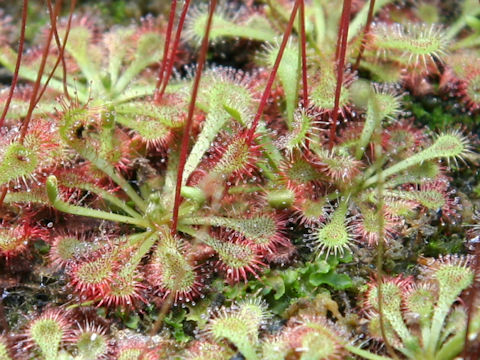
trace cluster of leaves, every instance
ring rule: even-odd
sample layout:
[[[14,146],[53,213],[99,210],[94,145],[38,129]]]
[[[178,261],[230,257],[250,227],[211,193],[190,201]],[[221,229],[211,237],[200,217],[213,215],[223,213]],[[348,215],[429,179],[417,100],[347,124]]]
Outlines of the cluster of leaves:
[[[468,263],[472,259],[465,257],[448,256],[440,259],[427,259],[424,269],[425,280],[415,282],[412,278],[393,278],[383,279],[381,287],[385,301],[383,318],[379,316],[378,295],[380,285],[376,282],[371,283],[365,297],[364,310],[368,316],[368,327],[372,337],[381,340],[385,338],[398,350],[408,358],[452,359],[462,348],[462,339],[465,335],[466,311],[461,305],[451,309],[458,295],[472,283],[474,274]],[[384,357],[370,354],[353,345],[348,333],[346,325],[342,326],[339,320],[335,325],[328,320],[322,311],[312,307],[302,313],[290,317],[286,326],[279,332],[265,336],[263,341],[259,341],[257,331],[269,313],[262,309],[262,305],[251,301],[234,305],[231,309],[223,309],[206,323],[205,330],[210,340],[228,339],[248,360],[260,358],[265,359],[284,359],[293,356],[299,359],[320,359],[345,358],[349,352],[368,359],[388,359]],[[470,330],[474,335],[480,330],[477,323],[474,319]],[[339,319],[338,310],[333,307],[332,314]],[[202,354],[203,358],[208,358],[207,354],[210,350],[205,349],[206,353]],[[198,352],[198,344],[193,344],[194,349]],[[381,331],[389,332],[386,336],[382,336]],[[380,324],[383,320],[385,329]]]
[[[264,302],[254,297],[234,302],[229,306],[211,307],[205,311],[203,321],[199,322],[199,339],[190,343],[178,356],[183,359],[227,359],[239,352],[248,360],[263,359],[285,359],[294,356],[299,359],[328,359],[345,357],[350,353],[367,359],[388,360],[388,357],[376,355],[360,348],[351,337],[352,323],[341,316],[335,303],[327,296],[317,296],[315,300],[302,310],[292,311],[286,325],[280,329],[268,329],[266,325],[272,315]],[[372,281],[365,295],[364,308],[369,331],[373,339],[383,341],[382,331],[386,331],[388,342],[408,358],[453,359],[462,348],[466,330],[467,313],[462,306],[452,306],[459,294],[473,282],[474,273],[469,263],[473,258],[448,256],[438,259],[426,259],[423,271],[425,276],[424,280],[415,281],[411,278],[385,278],[380,282]],[[49,309],[39,316],[31,320],[26,330],[20,336],[22,340],[14,347],[8,338],[0,337],[0,353],[3,359],[13,359],[12,354],[22,355],[27,348],[45,359],[105,359],[114,357],[118,359],[158,359],[171,356],[176,352],[174,343],[165,335],[149,338],[127,332],[112,333],[103,326],[95,325],[80,313]],[[479,336],[478,308],[473,314],[469,333],[471,337]],[[379,316],[379,287],[385,299],[383,317]],[[338,322],[334,323],[326,317],[327,311],[331,312]],[[171,318],[166,323],[174,325],[175,321]]]
[[[467,316],[465,308],[460,305],[452,307],[460,293],[473,283],[474,273],[468,263],[473,259],[466,257],[460,257],[449,255],[436,260],[426,259],[422,270],[423,280],[415,281],[411,278],[396,277],[382,279],[381,287],[384,300],[383,319],[379,315],[378,291],[380,286],[378,281],[371,283],[365,297],[365,308],[368,319],[369,330],[373,338],[383,339],[382,331],[390,333],[385,336],[393,347],[409,358],[416,359],[420,357],[444,359],[452,358],[461,351]],[[479,324],[473,323],[476,330]],[[383,331],[381,323],[383,321]]]
[[[470,140],[455,129],[434,135],[416,126],[404,111],[402,93],[409,90],[418,95],[433,92],[432,79],[439,79],[439,89],[462,101],[467,112],[479,113],[478,85],[480,62],[473,56],[478,30],[471,18],[479,12],[470,0],[464,1],[461,16],[448,30],[427,21],[422,6],[402,9],[402,17],[393,10],[392,1],[382,0],[371,9],[381,19],[367,33],[361,33],[370,6],[355,8],[353,20],[332,2],[318,0],[307,4],[274,0],[262,8],[246,4],[236,16],[228,6],[190,8],[182,33],[183,19],[190,2],[185,2],[174,40],[170,25],[149,17],[139,25],[104,30],[92,17],[72,17],[58,23],[50,2],[51,27],[39,37],[39,48],[23,54],[14,51],[7,38],[0,37],[0,63],[27,83],[1,93],[3,108],[0,147],[0,176],[2,216],[0,231],[1,266],[9,273],[13,264],[30,255],[30,243],[38,238],[49,245],[48,267],[67,276],[67,291],[75,296],[75,306],[140,312],[153,302],[159,310],[158,322],[171,305],[189,304],[187,309],[165,318],[179,340],[185,339],[183,328],[190,314],[204,337],[190,346],[184,358],[229,358],[237,349],[246,359],[271,358],[332,359],[351,353],[371,359],[383,358],[352,345],[347,334],[316,313],[290,318],[281,333],[260,339],[259,330],[271,315],[286,315],[301,299],[318,299],[320,285],[333,291],[351,288],[351,278],[338,272],[337,264],[351,262],[359,248],[377,251],[401,235],[413,220],[429,211],[441,211],[444,222],[456,218],[459,204],[447,174],[450,165],[475,159]],[[368,322],[373,337],[379,338],[373,328],[380,320],[382,338],[402,355],[452,358],[460,352],[465,333],[466,319],[449,314],[460,293],[473,283],[473,272],[465,260],[435,260],[438,269],[451,265],[469,274],[449,292],[434,269],[424,276],[432,281],[430,311],[420,325],[422,335],[409,331],[400,307],[404,282],[414,289],[412,281],[385,279],[370,287]],[[35,353],[48,360],[102,358],[159,358],[169,352],[151,337],[140,338],[134,350],[122,345],[121,336],[106,337],[106,330],[83,319],[78,331],[63,311],[52,309],[34,319],[24,335]],[[215,46],[238,37],[266,44],[252,60],[253,71],[213,66],[203,70],[208,41]],[[222,290],[234,304],[202,323],[195,307],[221,283],[228,284]],[[187,75],[170,81],[181,35],[191,48],[202,45],[197,67],[186,68]],[[382,310],[374,293],[379,288],[395,292]],[[304,244],[314,252],[298,266],[291,266]],[[270,311],[262,300],[237,300],[239,296],[262,295],[269,303]],[[298,6],[305,15],[305,37],[301,21],[293,22]],[[0,355],[8,356],[10,339],[0,340]],[[44,226],[42,218],[56,214],[53,226]],[[333,301],[327,302],[338,320],[341,316]],[[344,61],[353,63],[358,55],[356,69],[344,68]],[[302,236],[302,245],[292,243],[293,234]],[[466,68],[459,65],[459,59],[471,59]],[[344,41],[337,41],[338,22]],[[24,56],[18,71],[16,64],[20,56]],[[278,40],[288,20],[283,40]]]
[[[284,269],[279,269],[267,270],[259,280],[251,280],[246,285],[238,284],[233,287],[228,287],[225,291],[225,295],[227,299],[233,299],[245,297],[250,293],[254,293],[260,295],[266,300],[269,305],[269,309],[274,315],[283,316],[290,311],[289,309],[296,306],[298,302],[313,299],[324,291],[326,286],[336,290],[344,290],[351,289],[353,285],[352,279],[346,273],[340,273],[337,267],[339,263],[351,263],[353,254],[349,253],[340,258],[331,256],[326,259],[318,259],[317,261],[307,262],[303,266],[299,267],[291,266]]]
[[[17,336],[17,344],[13,344],[13,339],[2,336],[0,338],[0,354],[3,360],[22,358],[29,353],[36,358],[52,360],[77,360],[100,359],[138,359],[142,357],[146,359],[158,359],[160,355],[167,356],[166,347],[167,341],[159,336],[155,339],[146,337],[127,331],[121,331],[113,335],[97,318],[95,323],[84,314],[58,309],[48,309],[38,316],[32,319],[25,331]]]

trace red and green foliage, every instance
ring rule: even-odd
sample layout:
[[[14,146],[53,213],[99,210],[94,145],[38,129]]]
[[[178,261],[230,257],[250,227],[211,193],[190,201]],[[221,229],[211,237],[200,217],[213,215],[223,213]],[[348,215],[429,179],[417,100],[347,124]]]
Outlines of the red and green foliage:
[[[14,75],[11,85],[0,93],[2,115],[0,121],[0,270],[21,285],[22,261],[29,271],[40,267],[64,287],[46,311],[32,318],[23,332],[8,332],[1,305],[0,322],[6,333],[0,337],[0,358],[85,359],[227,359],[239,352],[247,359],[343,359],[350,355],[368,359],[411,358],[452,359],[462,351],[465,339],[479,335],[480,321],[475,294],[477,259],[463,254],[426,259],[420,277],[385,275],[381,264],[401,241],[408,242],[419,221],[438,211],[441,224],[462,220],[462,204],[448,172],[476,163],[475,140],[455,127],[438,133],[421,126],[407,111],[406,95],[425,96],[434,93],[453,98],[470,115],[480,111],[479,10],[472,0],[460,1],[460,16],[449,26],[439,25],[440,12],[428,1],[398,5],[392,0],[334,2],[322,0],[220,2],[184,2],[177,17],[177,1],[172,1],[168,18],[148,16],[136,25],[103,28],[101,19],[89,13],[74,16],[76,1],[70,1],[70,12],[61,18],[61,0],[45,2],[50,24],[36,39],[31,51],[24,51],[28,1],[24,0],[18,52],[5,32],[12,27],[8,21],[0,21],[0,64]],[[353,287],[368,283],[364,270],[352,281],[353,271],[339,272],[376,256],[379,260],[363,299],[350,306],[358,294]],[[221,66],[212,60],[223,47],[240,54],[248,43],[247,65]],[[328,289],[334,297],[311,311],[293,310]],[[187,339],[185,327],[194,322],[193,342],[174,342],[167,331],[159,332],[164,319],[178,341]],[[266,329],[281,314],[286,323],[274,332]],[[469,310],[458,300],[469,287]],[[419,254],[411,255],[403,267],[410,271]],[[337,303],[341,296],[349,298],[341,316]],[[222,306],[214,297],[237,293]],[[366,333],[371,342],[362,344],[354,340]],[[375,351],[374,342],[384,342],[385,350]],[[17,335],[24,347],[12,346]],[[125,326],[144,332],[134,335]],[[360,307],[362,317],[352,314]]]

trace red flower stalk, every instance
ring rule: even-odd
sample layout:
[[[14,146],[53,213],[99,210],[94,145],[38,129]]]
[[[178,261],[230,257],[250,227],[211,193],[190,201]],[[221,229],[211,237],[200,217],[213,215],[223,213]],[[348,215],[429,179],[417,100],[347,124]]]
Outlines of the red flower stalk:
[[[27,134],[28,127],[33,114],[34,109],[39,99],[38,94],[40,87],[46,63],[49,53],[50,44],[53,36],[54,28],[53,25],[49,31],[46,44],[42,54],[42,58],[34,85],[32,94],[28,110],[22,125],[19,141],[22,145]],[[58,1],[55,6],[54,15],[52,15],[56,18],[60,10],[61,2],[62,1]]]
[[[15,68],[7,100],[5,103],[3,111],[0,118],[0,131],[3,126],[15,89],[16,85],[18,81],[18,77],[23,51],[25,35],[27,15],[28,11],[28,0],[23,0],[22,18],[22,22],[19,43]],[[0,197],[0,206],[2,205],[8,190],[6,186],[1,190]]]
[[[163,80],[166,68],[168,56],[168,52],[170,44],[171,36],[173,32],[173,26],[175,18],[175,15],[177,0],[172,0],[171,3],[169,18],[166,33],[166,37],[164,45],[163,56],[161,65],[159,71],[154,96],[154,101],[157,102],[162,98],[159,95],[159,90]],[[173,51],[172,56],[173,61],[175,54]]]
[[[56,5],[55,15],[53,9],[52,10],[51,0],[47,0],[47,4],[49,12],[51,25],[59,52],[57,59],[49,75],[46,80],[42,89],[36,99],[35,105],[39,102],[47,88],[49,83],[55,72],[61,60],[62,63],[63,75],[63,84],[64,94],[68,100],[69,96],[66,79],[67,73],[67,66],[64,55],[65,49],[67,43],[70,30],[73,13],[74,9],[76,5],[76,0],[71,1],[70,9],[70,13],[64,38],[63,45],[61,44],[57,29],[57,21],[56,19],[57,15],[60,11],[60,9],[57,10],[57,5],[61,7],[61,0]]]
[[[166,71],[164,77],[163,84],[156,100],[157,102],[161,101],[173,70],[174,61],[180,41],[180,37],[182,32],[188,9],[190,5],[191,0],[185,0],[184,4],[179,20],[177,27],[176,33],[169,59],[166,59]],[[206,31],[209,32],[210,25],[207,24],[207,28]],[[164,59],[167,55],[164,50]],[[174,16],[174,13],[170,13],[170,16]]]
[[[335,94],[335,100],[332,117],[330,129],[329,148],[332,149],[336,139],[336,129],[338,116],[339,104],[345,64],[345,60],[347,44],[348,32],[350,22],[351,0],[344,0],[340,26],[339,31],[335,61],[337,69],[337,80]]]
[[[300,4],[300,44],[301,48],[302,68],[302,79],[303,101],[303,108],[309,108],[308,89],[308,83],[307,66],[306,45],[307,39],[306,41],[305,20],[305,0],[299,0]]]
[[[193,121],[193,115],[201,77],[207,54],[209,37],[213,16],[217,2],[216,0],[212,0],[210,6],[206,29],[198,59],[197,66],[188,112],[186,123],[183,134],[181,147],[180,158],[178,168],[175,195],[171,228],[171,232],[175,233],[177,229],[179,207],[181,200],[181,196],[180,192],[183,179],[183,174],[185,166],[188,148],[190,133]]]
[[[375,0],[369,0],[369,7],[366,24],[363,30],[360,48],[353,70],[356,71],[358,68],[362,57],[366,47],[366,40],[368,35],[370,31],[371,25],[373,19],[375,4]]]
[[[247,133],[247,138],[250,144],[253,141],[255,132],[271,92],[272,87],[286,46],[293,27],[294,20],[301,0],[297,0],[294,5],[290,17],[287,27],[284,33],[282,41],[278,51],[277,57],[271,72],[268,79],[266,86],[261,98],[257,112],[251,125]]]
[[[28,0],[23,0],[22,18],[22,22],[19,43],[15,68],[12,80],[9,91],[9,94],[5,103],[2,114],[0,118],[0,129],[2,128],[15,90],[16,85],[18,81],[18,76],[22,57],[25,40],[25,36],[26,24],[28,9]],[[1,206],[2,201],[0,201]]]

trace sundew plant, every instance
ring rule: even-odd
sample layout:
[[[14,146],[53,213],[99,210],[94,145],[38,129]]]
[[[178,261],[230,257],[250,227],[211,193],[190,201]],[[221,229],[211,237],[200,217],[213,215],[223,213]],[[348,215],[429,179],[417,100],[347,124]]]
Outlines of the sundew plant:
[[[480,349],[478,214],[478,140],[475,135],[480,119],[480,6],[476,0],[442,1],[342,0],[170,1],[161,12],[130,20],[126,11],[137,2],[112,1],[112,7],[75,0],[22,1],[0,13],[0,63],[3,83],[0,94],[0,359],[88,360],[227,359],[373,359],[475,359]]]

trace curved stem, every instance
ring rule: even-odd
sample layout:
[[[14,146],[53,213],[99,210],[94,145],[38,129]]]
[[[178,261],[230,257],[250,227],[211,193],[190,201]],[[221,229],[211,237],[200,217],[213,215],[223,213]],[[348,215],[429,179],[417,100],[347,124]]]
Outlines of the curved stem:
[[[188,9],[190,5],[190,0],[185,0],[185,1],[179,20],[177,27],[176,34],[173,44],[173,48],[172,49],[168,60],[168,64],[165,76],[162,87],[158,96],[157,101],[161,100],[164,94],[170,78],[172,73],[175,58],[180,40],[180,38]]]
[[[445,320],[449,312],[452,305],[453,301],[449,301],[447,302],[437,303],[434,314],[432,320],[428,342],[425,346],[427,354],[433,358],[439,347],[440,338],[441,334],[444,329]],[[442,294],[438,297],[441,298]]]
[[[122,189],[130,198],[136,205],[140,210],[145,211],[147,206],[144,200],[140,197],[129,183],[119,173],[115,171],[113,167],[105,161],[101,161],[102,167],[97,166],[100,160],[96,160],[96,166],[100,169],[108,175],[115,183],[119,185]]]
[[[97,154],[88,150],[88,147],[82,145],[84,144],[77,144],[71,143],[70,145],[83,157],[88,160],[107,175],[118,185],[122,188],[122,189],[142,212],[145,212],[147,205],[143,199],[137,194],[135,190],[128,182],[128,181],[119,174],[109,162],[97,156]]]
[[[355,64],[352,71],[356,71],[358,68],[366,46],[366,38],[370,31],[371,25],[373,18],[375,4],[375,0],[370,0],[368,14],[366,23],[363,31],[360,48]]]
[[[47,78],[47,80],[44,84],[42,89],[36,99],[36,105],[39,102],[43,94],[47,88],[49,82],[53,76],[60,62],[62,62],[63,72],[66,75],[66,65],[62,50],[62,45],[58,34],[57,23],[57,17],[53,15],[52,0],[48,0],[46,1],[50,19],[50,25],[53,31],[53,35],[56,43],[59,54],[56,61]],[[58,13],[62,12],[60,8]]]
[[[70,13],[68,21],[63,44],[61,44],[58,33],[56,23],[56,19],[53,15],[51,4],[51,0],[47,0],[47,4],[49,9],[50,15],[51,25],[54,31],[55,40],[57,44],[59,51],[59,55],[41,91],[36,100],[35,106],[37,105],[44,93],[60,62],[62,62],[63,74],[63,90],[65,95],[67,99],[70,99],[67,83],[67,72],[65,60],[64,56],[65,48],[67,43],[70,30],[73,13],[74,9],[76,5],[76,0],[71,0]]]
[[[171,233],[175,233],[177,228],[179,208],[181,200],[181,189],[184,169],[186,161],[190,132],[193,121],[193,115],[201,77],[206,58],[208,48],[209,36],[214,12],[217,4],[217,0],[211,0],[210,7],[205,32],[202,42],[202,46],[199,55],[195,77],[188,112],[185,128],[183,133],[180,156],[176,185],[171,229]],[[173,61],[173,56],[170,60]]]
[[[471,325],[473,321],[474,312],[476,311],[475,307],[475,303],[477,298],[480,291],[480,252],[480,244],[475,243],[474,260],[474,273],[473,282],[469,290],[466,301],[467,315],[466,330],[464,340],[464,346],[463,357],[467,360],[472,353],[469,351],[470,339],[468,335]]]
[[[19,72],[23,51],[25,40],[25,34],[27,17],[28,9],[28,0],[24,0],[23,3],[22,16],[22,20],[20,36],[19,43],[15,67],[13,74],[12,82],[10,87],[9,92],[0,120],[0,130],[3,125],[12,99],[17,82],[18,82]],[[0,205],[1,207],[1,200]]]
[[[156,233],[147,232],[142,234],[146,237],[143,239],[144,238],[137,239],[137,242],[141,240],[143,240],[140,245],[139,245],[137,250],[130,259],[129,261],[129,265],[132,266],[137,267],[137,266],[145,255],[147,254],[155,243],[157,241],[158,237]]]
[[[468,348],[464,342],[464,341],[467,336],[467,331],[461,331],[454,336],[445,343],[443,345],[439,351],[435,355],[435,360],[450,360],[456,358],[462,350],[463,347],[464,352],[468,352]],[[473,359],[475,358],[464,357],[461,359]]]
[[[345,349],[354,354],[364,358],[366,359],[375,360],[391,360],[391,358],[386,357],[374,354],[366,350],[364,350],[352,345],[348,344],[344,345]]]
[[[172,0],[171,5],[168,24],[167,27],[166,38],[164,46],[163,56],[161,65],[159,70],[158,77],[154,93],[154,101],[157,102],[160,100],[159,91],[160,86],[163,80],[168,58],[168,50],[170,45],[171,37],[173,30],[173,26],[175,15],[177,0]]]
[[[457,36],[457,35],[466,25],[466,21],[468,17],[474,17],[480,14],[480,8],[477,3],[477,5],[472,9],[468,9],[466,12],[466,9],[463,9],[462,14],[454,23],[450,25],[446,33],[447,38],[451,40],[452,39]],[[468,10],[472,10],[473,11],[468,11]]]
[[[21,130],[19,141],[20,144],[23,144],[26,135],[28,130],[28,126],[33,114],[34,109],[37,102],[37,97],[40,87],[41,81],[44,71],[54,30],[52,25],[48,33],[46,44],[43,51],[41,61],[32,93],[30,100],[29,107],[25,118],[22,125]],[[60,9],[61,4],[62,0],[59,0],[55,6],[53,17],[56,18]]]
[[[378,249],[376,265],[376,273],[378,286],[377,295],[378,309],[381,334],[387,350],[390,355],[395,359],[397,358],[390,342],[386,334],[386,325],[389,320],[389,317],[385,315],[384,311],[383,282],[383,256],[385,245],[385,229],[384,206],[384,178],[382,170],[382,148],[379,136],[376,136],[375,147],[375,159],[377,159],[375,165],[378,170],[378,180],[376,185],[377,199],[377,215],[378,237]],[[401,319],[401,324],[403,324],[403,320]],[[403,335],[400,331],[399,335]]]
[[[308,85],[307,64],[306,45],[307,39],[306,41],[305,20],[305,4],[304,0],[300,0],[300,40],[302,63],[302,79],[303,101],[303,106],[305,109],[308,108],[309,103],[308,94]]]
[[[296,14],[301,0],[297,0],[292,10],[289,22],[283,36],[282,42],[279,48],[278,54],[271,72],[268,79],[267,84],[261,98],[257,112],[251,126],[248,130],[247,135],[247,139],[248,143],[251,143],[260,119],[263,113],[264,108],[270,95],[272,86],[274,81],[286,46],[290,35],[292,31],[293,26]]]
[[[48,177],[46,184],[47,190],[47,195],[50,202],[57,210],[70,214],[101,219],[135,225],[144,228],[149,227],[149,223],[144,219],[141,219],[130,217],[95,209],[87,208],[80,206],[72,205],[62,200],[59,195],[56,177],[52,175]]]
[[[442,154],[438,154],[434,151],[431,150],[434,149],[435,143],[428,148],[427,148],[391,166],[383,171],[383,178],[386,179],[389,177],[407,169],[412,166],[420,164],[425,161],[431,160],[436,158],[440,158]],[[367,179],[363,184],[363,189],[364,189],[375,184],[379,181],[379,174],[376,174]]]
[[[114,205],[132,217],[140,219],[143,218],[142,215],[137,212],[129,206],[122,200],[111,194],[107,191],[96,187],[88,186],[79,186],[79,187],[96,194],[113,205]]]
[[[336,139],[336,129],[338,117],[339,104],[343,80],[348,33],[349,27],[349,21],[351,10],[351,0],[344,0],[342,13],[339,31],[335,62],[337,73],[337,79],[334,105],[330,127],[329,146],[330,151],[333,147]]]

